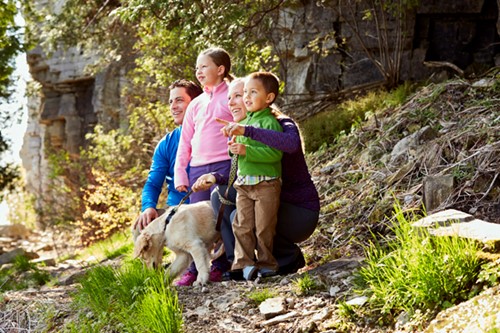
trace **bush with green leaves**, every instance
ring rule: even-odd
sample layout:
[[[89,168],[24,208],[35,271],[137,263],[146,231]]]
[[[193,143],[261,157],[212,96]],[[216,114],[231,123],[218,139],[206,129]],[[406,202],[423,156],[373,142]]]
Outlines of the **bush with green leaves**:
[[[0,293],[9,290],[19,290],[31,287],[39,287],[44,285],[50,281],[50,275],[49,273],[38,268],[37,264],[31,262],[29,258],[23,255],[19,255],[14,260],[13,265],[0,269]]]
[[[471,297],[478,291],[472,287],[475,283],[482,263],[478,256],[479,245],[472,240],[456,237],[438,237],[430,235],[428,230],[412,227],[412,223],[418,218],[414,213],[403,211],[397,203],[392,219],[391,234],[383,237],[365,247],[366,259],[363,266],[356,274],[356,292],[369,296],[369,305],[371,309],[379,313],[384,318],[390,320],[403,311],[412,314],[417,310],[428,311],[437,311],[458,303]]]

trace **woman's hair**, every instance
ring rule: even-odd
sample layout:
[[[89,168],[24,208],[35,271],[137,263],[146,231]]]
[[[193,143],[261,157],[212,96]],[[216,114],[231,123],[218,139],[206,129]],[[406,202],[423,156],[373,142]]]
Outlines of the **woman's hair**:
[[[200,55],[206,55],[210,57],[214,63],[218,66],[224,66],[225,69],[224,74],[224,78],[231,82],[234,78],[232,74],[230,74],[231,66],[231,62],[230,57],[227,51],[222,48],[218,47],[212,47],[205,50],[200,53]]]

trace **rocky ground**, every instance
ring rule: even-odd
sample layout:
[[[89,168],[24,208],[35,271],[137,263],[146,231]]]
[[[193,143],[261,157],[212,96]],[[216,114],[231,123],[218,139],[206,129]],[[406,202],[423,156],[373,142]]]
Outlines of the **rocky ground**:
[[[444,198],[434,198],[435,211],[452,208],[466,212],[486,221],[500,223],[500,88],[499,80],[500,73],[497,69],[484,78],[467,80],[459,79],[429,85],[420,89],[405,105],[397,108],[388,108],[372,116],[351,133],[330,146],[309,156],[310,168],[322,200],[322,211],[320,223],[314,235],[302,245],[308,265],[296,274],[253,282],[226,282],[210,285],[205,289],[179,288],[179,300],[182,304],[186,333],[215,332],[423,332],[481,332],[492,327],[500,328],[499,311],[474,313],[470,304],[483,305],[491,309],[498,308],[500,292],[495,288],[477,297],[492,298],[487,302],[480,298],[444,311],[428,328],[425,322],[416,327],[402,315],[394,328],[377,329],[376,318],[362,319],[357,323],[347,323],[340,314],[346,310],[343,301],[361,305],[365,300],[356,296],[352,291],[353,270],[360,265],[363,245],[373,233],[386,233],[387,216],[390,216],[396,198],[406,210],[419,209],[433,192],[445,193]],[[84,272],[89,264],[69,260],[50,267],[51,274],[60,275],[61,285],[6,293],[0,305],[0,332],[24,332],[57,331],[55,325],[71,319],[68,294],[74,287],[74,277]],[[48,234],[18,240],[19,244],[29,252],[39,252],[44,261],[43,251],[56,251],[61,256],[72,251],[61,235]],[[303,294],[295,283],[307,274],[314,280],[318,288]],[[265,291],[273,292],[272,300],[259,306],[251,297]],[[471,318],[484,324],[468,324],[459,330],[456,325],[461,317]],[[51,306],[53,315],[50,325],[38,315]],[[437,179],[439,191],[428,190],[428,184]],[[50,249],[49,245],[64,244]],[[452,318],[451,324],[445,318]]]

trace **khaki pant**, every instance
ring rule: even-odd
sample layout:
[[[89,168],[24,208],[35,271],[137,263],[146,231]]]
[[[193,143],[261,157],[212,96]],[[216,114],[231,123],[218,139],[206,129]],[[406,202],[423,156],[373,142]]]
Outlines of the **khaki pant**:
[[[280,202],[281,182],[277,179],[274,180],[264,181],[256,185],[236,185],[234,186],[237,191],[236,205],[237,209],[237,214],[233,224],[233,230],[235,238],[235,256],[232,268],[234,270],[242,269],[247,266],[255,265],[259,268],[266,268],[274,270],[278,270],[278,264],[272,254],[273,248],[273,241],[276,231],[277,215]],[[255,250],[258,252],[255,257]]]

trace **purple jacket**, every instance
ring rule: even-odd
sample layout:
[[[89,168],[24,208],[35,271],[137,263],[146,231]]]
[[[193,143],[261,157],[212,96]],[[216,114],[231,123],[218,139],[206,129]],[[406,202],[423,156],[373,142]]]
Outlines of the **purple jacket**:
[[[277,119],[284,131],[280,132],[250,126],[246,126],[244,136],[263,143],[273,148],[283,151],[282,164],[282,178],[281,201],[289,203],[297,206],[315,211],[320,211],[319,196],[309,172],[302,149],[301,139],[298,128],[292,119],[286,117]],[[228,179],[216,174],[216,182],[219,184],[226,184]]]

